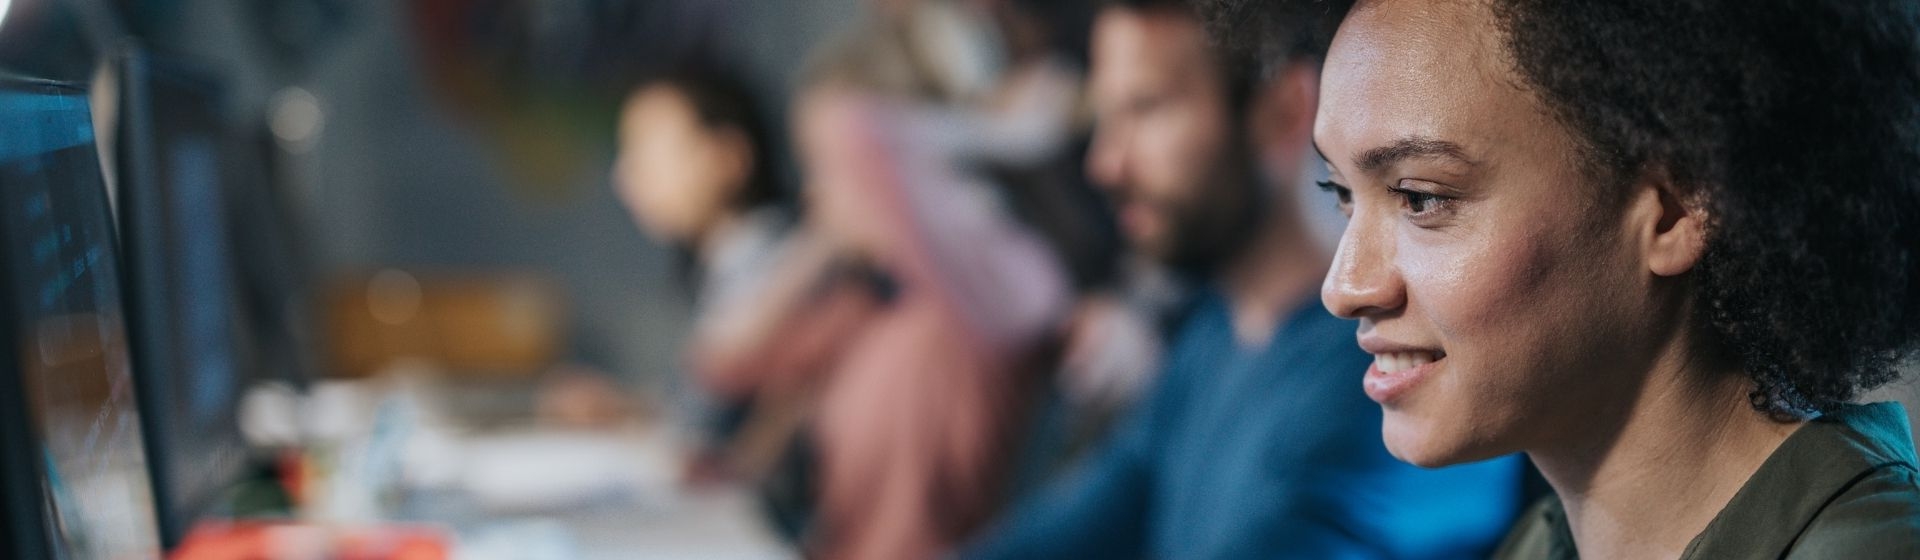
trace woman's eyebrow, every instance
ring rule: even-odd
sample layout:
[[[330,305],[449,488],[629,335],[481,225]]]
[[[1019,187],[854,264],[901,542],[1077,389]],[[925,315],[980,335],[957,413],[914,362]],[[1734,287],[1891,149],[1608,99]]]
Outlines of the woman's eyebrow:
[[[1462,146],[1454,142],[1418,136],[1407,136],[1380,147],[1368,150],[1352,160],[1362,173],[1372,173],[1385,169],[1407,159],[1446,159],[1468,167],[1477,166],[1477,162],[1468,156]],[[1334,167],[1332,159],[1328,157],[1315,139],[1311,143],[1315,152],[1330,169]]]
[[[1465,149],[1456,143],[1449,141],[1417,136],[1410,136],[1397,139],[1385,145],[1367,150],[1354,159],[1354,163],[1360,170],[1370,173],[1385,169],[1407,159],[1448,159],[1469,167],[1475,166],[1476,162],[1466,155]]]

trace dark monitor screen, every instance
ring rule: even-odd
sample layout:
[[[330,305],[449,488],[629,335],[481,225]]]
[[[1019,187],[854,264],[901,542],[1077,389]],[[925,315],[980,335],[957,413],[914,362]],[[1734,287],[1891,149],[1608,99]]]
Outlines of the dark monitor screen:
[[[214,74],[183,61],[134,49],[122,55],[120,125],[117,140],[119,222],[125,251],[132,347],[143,409],[150,411],[145,423],[164,544],[175,546],[197,520],[222,514],[223,495],[245,476],[249,463],[248,451],[237,424],[237,405],[251,372],[253,349],[242,311],[227,200],[236,178],[235,137],[220,111],[222,89]]]
[[[0,327],[0,435],[6,445],[0,465],[0,500],[5,517],[4,549],[21,558],[152,558],[159,554],[158,535],[123,320],[115,239],[84,90],[50,83],[0,77],[0,185]]]

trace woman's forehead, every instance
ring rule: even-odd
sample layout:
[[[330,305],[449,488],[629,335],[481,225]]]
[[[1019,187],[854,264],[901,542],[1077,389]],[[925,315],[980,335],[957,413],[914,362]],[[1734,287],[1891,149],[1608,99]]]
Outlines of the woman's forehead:
[[[1329,52],[1322,78],[1322,92],[1315,138],[1330,157],[1353,157],[1410,138],[1452,143],[1468,156],[1476,158],[1496,145],[1526,139],[1534,128],[1551,125],[1535,98],[1519,86],[1500,48],[1499,31],[1488,8],[1477,3],[1380,1],[1358,9],[1342,24]]]

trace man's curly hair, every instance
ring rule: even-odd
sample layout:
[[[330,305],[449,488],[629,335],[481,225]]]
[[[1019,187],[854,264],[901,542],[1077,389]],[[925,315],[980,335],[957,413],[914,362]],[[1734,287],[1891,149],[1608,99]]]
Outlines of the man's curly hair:
[[[1914,357],[1920,338],[1920,3],[1906,0],[1486,0],[1520,80],[1583,142],[1586,159],[1604,184],[1617,184],[1649,172],[1662,172],[1703,203],[1710,217],[1708,247],[1694,277],[1700,334],[1711,345],[1740,364],[1755,383],[1754,408],[1779,416],[1826,412],[1896,378],[1899,362]],[[1299,14],[1314,13],[1338,21],[1353,3],[1324,0],[1198,0],[1223,42],[1271,55],[1301,41]]]

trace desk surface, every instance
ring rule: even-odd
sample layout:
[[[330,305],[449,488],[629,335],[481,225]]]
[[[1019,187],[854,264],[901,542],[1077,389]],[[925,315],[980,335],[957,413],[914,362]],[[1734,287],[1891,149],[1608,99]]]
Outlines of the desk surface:
[[[751,496],[736,490],[717,490],[688,495],[667,507],[656,504],[599,508],[544,514],[490,514],[466,516],[459,520],[421,519],[448,525],[456,534],[456,558],[467,560],[635,560],[668,559],[771,560],[799,557],[771,534],[758,519]]]
[[[333,426],[330,451],[317,455],[328,461],[327,480],[304,516],[325,523],[425,523],[450,529],[459,560],[567,560],[679,558],[761,560],[799,557],[772,529],[750,489],[740,486],[689,488],[680,483],[690,446],[670,422],[656,421],[603,430],[554,429],[513,422],[475,422],[458,414],[474,410],[445,386],[403,378],[396,381],[344,383],[321,388],[309,404],[317,425]]]
[[[447,455],[459,458],[458,472],[442,488],[408,492],[398,511],[403,520],[437,523],[451,527],[457,538],[457,558],[474,560],[613,559],[669,559],[764,560],[796,558],[797,554],[771,530],[749,488],[731,486],[691,489],[679,484],[680,447],[670,435],[660,431],[597,433],[533,430],[463,437]]]

